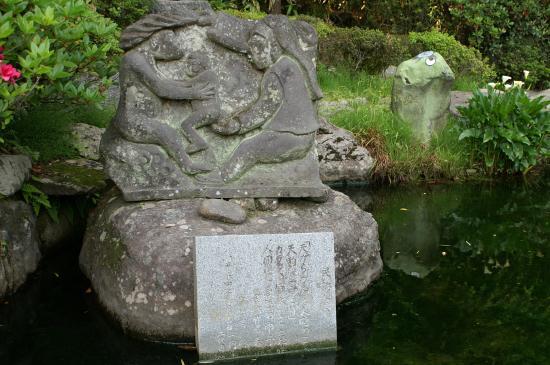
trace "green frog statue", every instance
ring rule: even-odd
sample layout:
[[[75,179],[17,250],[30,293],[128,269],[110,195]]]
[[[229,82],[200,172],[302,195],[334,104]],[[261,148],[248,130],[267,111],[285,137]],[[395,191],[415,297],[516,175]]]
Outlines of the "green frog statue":
[[[454,74],[444,59],[438,52],[426,51],[409,60],[405,61],[399,65],[394,76],[391,105],[392,111],[405,121],[410,123],[414,134],[423,143],[429,143],[432,135],[446,126],[451,98],[450,92],[454,81]]]

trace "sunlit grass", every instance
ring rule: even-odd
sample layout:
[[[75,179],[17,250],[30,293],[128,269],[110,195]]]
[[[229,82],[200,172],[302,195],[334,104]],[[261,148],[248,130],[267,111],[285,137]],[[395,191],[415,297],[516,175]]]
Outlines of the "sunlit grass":
[[[391,79],[366,74],[339,70],[329,70],[323,66],[319,68],[319,79],[327,100],[366,98],[366,103],[351,103],[352,110],[341,110],[330,117],[330,122],[353,132],[361,144],[368,149],[377,162],[373,172],[373,179],[392,183],[417,180],[452,179],[461,177],[468,166],[468,160],[464,145],[459,142],[454,120],[450,120],[446,128],[433,138],[429,146],[424,145],[415,139],[409,125],[392,113],[390,108],[391,96]]]

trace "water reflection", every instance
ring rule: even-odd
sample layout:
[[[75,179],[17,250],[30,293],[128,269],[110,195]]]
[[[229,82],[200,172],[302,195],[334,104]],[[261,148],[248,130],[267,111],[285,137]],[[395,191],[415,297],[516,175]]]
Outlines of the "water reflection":
[[[291,354],[285,355],[264,357],[240,360],[228,362],[222,362],[219,364],[236,365],[246,365],[250,364],[259,365],[336,365],[336,351],[325,351],[323,352],[300,354]]]
[[[550,364],[550,241],[550,191],[547,178],[542,185],[526,186],[522,184],[430,186],[384,189],[373,192],[357,187],[344,191],[363,208],[372,212],[379,224],[380,238],[386,267],[382,278],[364,294],[357,296],[338,307],[338,352],[246,360],[222,364],[342,365],[371,364],[505,364]],[[46,261],[27,286],[5,304],[0,302],[0,364],[15,365],[176,365],[197,363],[197,354],[172,345],[144,343],[130,339],[109,323],[98,308],[92,295],[86,293],[89,284],[78,270],[76,249]]]
[[[477,184],[384,188],[374,193],[370,210],[379,223],[380,238],[386,269],[383,276],[365,296],[360,296],[339,308],[339,326],[339,340],[344,350],[339,353],[338,364],[550,364],[550,269],[550,179],[542,177],[536,184],[527,185],[520,181],[510,181],[499,184]],[[343,191],[353,197],[364,193],[358,187]]]

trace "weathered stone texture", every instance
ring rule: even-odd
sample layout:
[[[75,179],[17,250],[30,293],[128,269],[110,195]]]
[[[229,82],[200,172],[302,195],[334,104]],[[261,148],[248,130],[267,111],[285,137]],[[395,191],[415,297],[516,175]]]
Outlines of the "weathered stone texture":
[[[221,199],[204,199],[201,203],[199,209],[199,215],[207,219],[234,224],[241,224],[247,219],[246,211],[239,204]]]
[[[104,128],[100,128],[84,123],[76,123],[71,126],[71,134],[72,138],[71,143],[78,152],[81,157],[95,161],[100,160],[99,149],[101,138],[105,130]]]
[[[288,352],[288,351],[336,348],[336,308],[334,264],[334,243],[332,231],[309,233],[211,236],[200,236],[195,238],[196,308],[197,333],[196,340],[200,360],[218,360]]]
[[[255,208],[261,211],[273,211],[277,209],[279,205],[279,201],[278,199],[270,198],[259,198],[255,199]]]
[[[36,175],[36,186],[47,195],[64,196],[85,195],[101,191],[107,186],[106,177],[103,171],[102,165],[98,162],[92,160],[82,159],[72,159],[74,160],[55,161],[39,166],[39,170]]]
[[[319,130],[316,138],[319,157],[321,180],[325,182],[350,181],[367,181],[374,164],[374,160],[365,148],[359,145],[352,133],[341,128],[339,128],[324,120],[322,120],[321,128]]]
[[[40,256],[38,236],[35,230],[35,225],[36,221],[31,208],[25,203],[21,201],[11,200],[0,200],[0,297],[14,293],[25,281],[28,274],[32,273],[37,268],[41,255]]]
[[[124,30],[121,37],[121,47],[127,52],[122,59],[119,76],[120,97],[116,116],[102,138],[100,150],[105,162],[105,172],[122,191],[125,199],[131,201],[200,197],[217,198],[280,197],[314,197],[324,195],[326,188],[319,179],[319,169],[315,147],[315,133],[319,126],[313,102],[321,98],[322,93],[317,82],[315,65],[317,36],[313,28],[305,22],[292,20],[282,15],[270,15],[260,20],[249,21],[221,13],[214,13],[206,1],[172,1],[158,0],[155,9],[156,14],[150,14]]]
[[[127,203],[113,190],[103,198],[90,218],[80,259],[81,268],[91,281],[101,303],[127,331],[152,340],[178,340],[194,338],[194,293],[193,260],[194,240],[195,236],[216,235],[321,232],[333,232],[335,239],[336,297],[338,302],[366,288],[380,274],[382,267],[376,222],[370,214],[361,210],[346,195],[330,191],[328,202],[321,204],[300,200],[282,200],[276,211],[256,211],[241,225],[218,223],[202,219],[198,214],[200,199],[185,199],[153,202]]]
[[[28,156],[20,155],[0,155],[0,195],[11,196],[21,189],[24,182],[30,178],[31,166],[32,168],[31,160]]]

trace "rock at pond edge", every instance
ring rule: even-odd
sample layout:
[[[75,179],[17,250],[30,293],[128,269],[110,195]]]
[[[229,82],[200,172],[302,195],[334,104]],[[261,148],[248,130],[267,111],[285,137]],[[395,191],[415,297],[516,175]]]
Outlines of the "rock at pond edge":
[[[0,298],[13,293],[26,281],[27,275],[35,271],[39,263],[41,256],[39,249],[38,235],[36,231],[36,220],[33,214],[31,207],[22,201],[8,199],[0,201]]]
[[[192,341],[195,335],[194,304],[194,270],[193,261],[194,237],[208,235],[290,233],[333,231],[335,239],[336,297],[338,303],[367,288],[370,283],[378,277],[382,269],[377,225],[371,214],[361,210],[346,195],[331,191],[328,202],[321,204],[296,199],[282,200],[277,211],[257,211],[251,214],[246,222],[240,225],[235,225],[205,220],[198,215],[199,199],[184,199],[152,202],[126,203],[114,189],[105,195],[90,217],[80,257],[80,264],[83,271],[91,281],[101,303],[126,332],[143,339],[163,341]]]
[[[0,195],[11,196],[20,190],[25,181],[29,179],[31,175],[31,160],[28,156],[22,155],[0,155]]]

